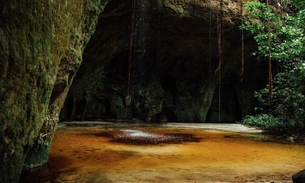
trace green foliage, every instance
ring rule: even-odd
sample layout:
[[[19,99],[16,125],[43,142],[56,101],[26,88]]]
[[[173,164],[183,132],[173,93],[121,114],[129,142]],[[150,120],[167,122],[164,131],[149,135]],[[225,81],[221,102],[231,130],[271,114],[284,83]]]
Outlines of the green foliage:
[[[247,116],[243,119],[242,124],[253,127],[257,127],[262,129],[265,130],[269,127],[276,123],[277,123],[277,118],[276,118],[271,115],[267,114],[259,114],[261,115],[251,116]]]
[[[305,95],[305,78],[304,69],[300,69],[296,67],[294,68],[277,74],[273,81],[274,85],[273,92],[273,96],[271,100],[271,106],[269,105],[268,92],[268,86],[260,91],[255,93],[255,96],[260,103],[260,106],[256,107],[264,113],[269,112],[269,114],[263,114],[255,116],[251,116],[247,117],[242,122],[247,125],[261,127],[266,133],[282,135],[304,134],[305,130]]]
[[[264,133],[281,136],[291,136],[297,134],[303,134],[305,127],[303,122],[288,120],[286,120],[280,117],[274,117],[273,115],[269,114],[259,114],[261,115],[251,116],[247,116],[243,119],[242,124],[248,126],[261,128],[262,129]]]
[[[245,8],[247,12],[251,12],[250,13],[249,21],[247,21],[240,27],[243,29],[250,31],[253,35],[256,42],[258,46],[258,51],[253,55],[267,56],[269,48],[267,42],[268,44],[269,35],[272,42],[273,42],[275,38],[275,34],[269,34],[269,32],[275,32],[275,31],[277,27],[276,25],[280,22],[277,16],[273,13],[271,9],[266,6],[265,4],[258,2],[252,2],[247,4]]]
[[[291,0],[291,1],[296,9],[301,10],[305,9],[305,1],[303,0]]]
[[[283,13],[283,15],[278,15],[263,3],[256,2],[252,2],[247,4],[245,8],[250,14],[250,19],[240,28],[250,31],[254,36],[254,38],[258,46],[258,51],[253,54],[263,57],[267,57],[270,48],[271,52],[271,56],[273,60],[277,60],[283,62],[290,62],[294,60],[299,61],[301,55],[304,59],[305,53],[305,38],[304,33],[305,23],[304,25],[305,17],[305,12],[303,11],[298,12],[295,16],[293,16]],[[268,43],[269,37],[271,42],[271,46],[269,49]]]
[[[287,135],[305,133],[305,118],[304,120],[305,112],[305,26],[305,10],[302,10],[290,15],[285,12],[276,12],[262,3],[256,2],[252,2],[246,5],[246,9],[250,14],[251,20],[247,21],[242,27],[244,29],[250,31],[253,35],[258,47],[256,55],[261,58],[267,58],[269,49],[271,50],[271,54],[272,60],[277,61],[279,67],[279,71],[275,76],[273,83],[272,97],[269,103],[269,95],[268,86],[260,91],[255,93],[255,97],[260,101],[260,105],[256,108],[262,111],[259,112],[270,113],[245,118],[244,123],[248,125],[261,127],[267,133]],[[268,38],[270,38],[271,43],[269,48]],[[301,5],[297,3],[298,7]]]

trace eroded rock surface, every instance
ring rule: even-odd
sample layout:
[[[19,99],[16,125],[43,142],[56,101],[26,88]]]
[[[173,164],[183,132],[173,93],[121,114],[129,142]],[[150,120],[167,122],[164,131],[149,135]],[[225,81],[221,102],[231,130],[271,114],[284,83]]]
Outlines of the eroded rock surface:
[[[0,2],[0,9],[1,13],[0,22],[0,62],[1,66],[0,93],[1,102],[0,109],[0,144],[0,182],[17,182],[26,157],[31,150],[34,143],[38,152],[33,157],[29,159],[28,167],[39,165],[46,162],[48,150],[58,118],[59,112],[77,68],[80,65],[83,48],[94,31],[98,16],[107,2],[101,0],[95,1],[64,1],[60,0],[46,1],[35,0],[27,1],[12,1]]]

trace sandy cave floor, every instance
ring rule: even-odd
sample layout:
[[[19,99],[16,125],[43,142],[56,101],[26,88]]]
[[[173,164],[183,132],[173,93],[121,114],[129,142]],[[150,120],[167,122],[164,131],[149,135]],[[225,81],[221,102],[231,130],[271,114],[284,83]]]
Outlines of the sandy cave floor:
[[[38,173],[22,175],[21,183],[29,182],[84,183],[125,183],[148,182],[155,183],[164,182],[175,183],[228,182],[273,182],[278,183],[291,182],[291,175],[305,168],[305,146],[279,143],[271,141],[257,130],[234,124],[230,125],[226,124],[221,125],[209,124],[205,125],[199,124],[183,124],[171,123],[160,126],[140,126],[114,125],[110,123],[102,123],[98,125],[81,123],[68,127],[60,127],[56,134],[52,145],[47,168]],[[134,136],[141,134],[168,135],[189,135],[192,139],[177,141],[169,144],[165,143],[154,144],[146,143],[138,143],[134,144],[127,141],[114,141],[114,138],[124,130],[140,132]]]

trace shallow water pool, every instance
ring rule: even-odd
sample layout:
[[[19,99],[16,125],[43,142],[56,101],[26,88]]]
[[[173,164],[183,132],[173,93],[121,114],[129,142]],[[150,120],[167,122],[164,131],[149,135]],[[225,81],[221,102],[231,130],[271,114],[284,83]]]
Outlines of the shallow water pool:
[[[57,131],[52,145],[47,168],[33,174],[24,174],[20,182],[51,182],[104,183],[111,182],[115,183],[126,182],[171,182],[175,183],[196,182],[291,182],[291,175],[305,168],[305,146],[279,143],[270,141],[261,134],[251,134],[190,128],[184,128],[174,127],[170,128],[158,127],[99,127],[71,128],[67,127]],[[135,136],[147,140],[145,136],[157,138],[167,136],[179,139],[172,141],[150,141],[153,143],[130,143]],[[123,135],[127,135],[131,134],[132,138],[127,137],[123,140],[115,140]]]

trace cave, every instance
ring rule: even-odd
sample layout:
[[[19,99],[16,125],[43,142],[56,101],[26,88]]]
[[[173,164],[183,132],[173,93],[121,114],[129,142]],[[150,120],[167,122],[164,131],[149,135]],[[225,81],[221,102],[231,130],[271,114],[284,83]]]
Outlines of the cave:
[[[19,2],[13,0],[0,3],[1,18],[0,41],[0,75],[0,96],[2,103],[0,107],[0,133],[0,182],[17,182],[23,169],[31,169],[45,165],[48,160],[48,155],[57,126],[66,121],[122,121],[148,123],[186,122],[197,123],[234,123],[253,111],[253,92],[266,84],[266,65],[258,63],[252,53],[256,46],[250,33],[245,33],[244,46],[244,65],[241,64],[241,41],[239,6],[235,0],[226,0],[226,6],[222,10],[222,35],[219,34],[219,9],[216,1],[179,0],[173,1],[127,0],[110,0],[66,1],[56,0],[45,2],[38,0]],[[222,44],[217,45],[221,37]]]
[[[233,123],[240,120],[245,116],[252,113],[253,103],[253,91],[263,86],[259,81],[268,76],[264,72],[266,65],[260,65],[251,54],[255,47],[252,38],[247,35],[245,40],[245,58],[246,62],[243,69],[244,74],[241,76],[241,33],[238,27],[239,22],[238,11],[225,18],[223,28],[223,47],[221,73],[217,71],[219,67],[218,28],[215,20],[217,16],[216,12],[208,10],[207,7],[193,2],[184,7],[186,12],[179,12],[176,6],[147,1],[142,1],[132,4],[132,1],[110,1],[100,15],[96,29],[85,48],[82,56],[83,60],[72,83],[70,90],[67,96],[74,104],[66,102],[61,113],[61,121],[114,119],[119,120],[137,120],[149,122],[154,121],[164,108],[176,115],[170,119],[179,122],[191,121],[199,122]],[[102,108],[101,100],[107,100],[107,115],[93,115],[98,107]],[[73,114],[64,111],[75,109]],[[264,73],[260,75],[251,73]],[[207,17],[212,16],[210,21]]]

